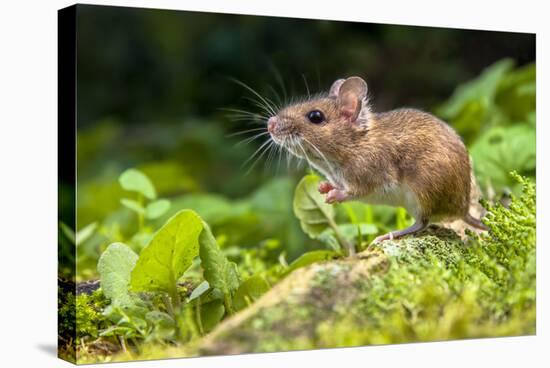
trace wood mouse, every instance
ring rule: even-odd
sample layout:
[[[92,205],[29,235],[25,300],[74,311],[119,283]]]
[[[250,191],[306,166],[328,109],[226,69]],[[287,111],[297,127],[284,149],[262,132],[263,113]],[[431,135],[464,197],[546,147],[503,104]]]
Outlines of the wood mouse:
[[[273,141],[299,158],[305,160],[329,180],[320,184],[319,192],[326,195],[326,203],[332,203],[353,200],[360,200],[369,203],[404,207],[415,220],[414,224],[406,229],[390,232],[375,239],[375,243],[416,233],[426,228],[430,222],[459,219],[476,228],[486,230],[484,223],[469,214],[472,169],[468,153],[460,137],[450,126],[431,114],[413,108],[403,108],[381,113],[374,113],[369,105],[367,84],[361,77],[353,76],[346,79],[339,79],[334,82],[329,92],[286,106],[268,119],[267,128]]]

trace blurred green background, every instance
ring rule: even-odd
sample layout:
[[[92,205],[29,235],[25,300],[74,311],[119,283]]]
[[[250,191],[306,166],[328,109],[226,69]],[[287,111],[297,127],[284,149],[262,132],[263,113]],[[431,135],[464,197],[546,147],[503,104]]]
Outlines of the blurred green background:
[[[231,120],[223,108],[234,108],[257,112],[249,91],[229,79],[236,78],[273,99],[275,90],[281,96],[303,96],[309,88],[312,92],[326,90],[336,78],[359,74],[367,80],[375,110],[381,111],[402,106],[411,106],[433,112],[455,127],[469,146],[481,185],[488,195],[495,196],[505,190],[514,190],[507,173],[512,170],[535,177],[535,35],[527,34],[250,16],[83,5],[78,7],[77,36],[77,158],[78,162],[77,215],[81,241],[76,241],[78,249],[77,263],[79,279],[95,277],[97,258],[110,242],[124,241],[138,251],[146,244],[152,234],[170,215],[183,208],[193,208],[210,224],[227,254],[237,259],[242,272],[251,274],[281,260],[281,256],[290,261],[305,251],[321,247],[304,235],[291,211],[295,184],[306,170],[272,160],[269,166],[262,160],[251,170],[241,166],[262,143],[262,139],[236,145],[242,139],[252,135],[229,136],[235,132],[257,127],[249,122]],[[171,199],[170,209],[160,217],[139,223],[135,213],[121,204],[121,198],[133,196],[121,188],[118,178],[126,168],[138,168],[151,179],[160,198]],[[376,209],[374,218],[380,231],[394,223],[399,215],[394,209]]]

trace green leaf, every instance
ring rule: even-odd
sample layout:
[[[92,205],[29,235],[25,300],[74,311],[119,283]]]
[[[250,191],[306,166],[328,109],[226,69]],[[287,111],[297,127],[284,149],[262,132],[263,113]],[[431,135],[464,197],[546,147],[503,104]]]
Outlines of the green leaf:
[[[188,300],[189,302],[197,298],[206,292],[209,288],[210,287],[208,281],[204,280],[206,281],[201,282],[192,292]]]
[[[450,99],[443,105],[439,109],[439,114],[446,118],[453,117],[459,114],[466,104],[472,101],[478,100],[482,98],[488,98],[493,99],[497,91],[497,89],[504,76],[513,68],[514,62],[510,59],[505,59],[497,62],[485,69],[478,78],[472,80],[457,87]]]
[[[336,251],[322,250],[317,250],[315,251],[311,251],[303,254],[298,258],[290,264],[288,268],[284,270],[283,275],[284,276],[295,270],[309,265],[318,262],[330,260],[337,257],[339,255]]]
[[[482,127],[506,120],[506,117],[496,105],[496,97],[500,85],[513,68],[514,62],[510,59],[503,59],[491,65],[482,72],[479,77],[457,87],[450,99],[437,109],[436,114],[440,117],[450,122],[452,126],[456,129],[467,142],[477,135]]]
[[[201,265],[204,271],[204,277],[209,283],[211,287],[219,289],[226,297],[231,296],[234,291],[239,287],[239,277],[236,264],[228,260],[218,246],[216,241],[207,223],[203,223],[204,229],[200,235],[200,253]]]
[[[533,63],[518,68],[511,72],[502,80],[496,97],[496,101],[499,106],[511,121],[524,121],[528,119],[528,115],[536,110],[536,65]]]
[[[134,200],[125,198],[122,198],[120,201],[122,205],[135,212],[139,214],[144,214],[145,210],[142,205],[138,202]]]
[[[174,295],[176,291],[176,282],[191,265],[193,260],[199,254],[199,236],[203,228],[201,218],[192,210],[182,210],[173,216],[153,237],[148,246],[143,249],[131,275],[131,288],[135,291],[163,291]]]
[[[373,235],[378,233],[378,228],[376,225],[367,223],[361,223],[359,224],[347,224],[339,225],[338,227],[345,238],[351,240],[358,236],[358,232],[364,235]]]
[[[112,304],[121,306],[128,305],[133,305],[135,301],[129,293],[128,288],[132,270],[135,266],[138,257],[136,253],[131,250],[128,246],[122,243],[113,243],[103,252],[98,262],[97,269],[100,275],[100,279],[101,287],[105,296],[111,300]]]
[[[207,333],[214,329],[214,328],[221,320],[225,312],[224,306],[221,300],[214,300],[214,301],[203,304],[200,306],[201,310],[201,323],[203,328],[203,332]]]
[[[176,324],[174,320],[171,316],[166,313],[156,310],[148,312],[145,316],[145,319],[151,324],[153,328],[150,336],[148,337],[160,341],[167,340],[172,340],[175,336],[176,328]]]
[[[60,222],[59,225],[62,232],[65,236],[72,244],[76,244],[76,236],[74,231],[69,226],[62,222]]]
[[[513,180],[508,174],[512,171],[516,171],[522,175],[533,176],[536,165],[536,133],[533,126],[526,124],[507,127],[496,127],[491,129],[484,134],[475,142],[470,151],[473,158],[475,172],[481,185],[484,186],[489,182],[498,190],[505,186],[509,186],[513,184]]]
[[[171,205],[170,201],[165,199],[159,199],[148,204],[145,209],[145,217],[149,219],[155,219],[161,217],[164,213],[168,211]]]
[[[152,200],[156,199],[156,192],[154,187],[152,183],[148,177],[140,171],[132,168],[128,169],[121,174],[119,178],[119,182],[123,189],[128,191],[137,192],[149,199]]]
[[[321,179],[315,175],[306,175],[299,183],[296,188],[294,197],[293,206],[296,217],[300,220],[301,226],[304,232],[314,239],[318,237],[321,233],[327,229],[334,220],[334,208],[329,204],[325,203],[324,199],[318,191],[318,186]]]
[[[76,243],[77,246],[81,244],[91,237],[94,233],[97,228],[97,224],[98,223],[94,222],[79,230],[75,235],[75,239]]]
[[[346,224],[338,225],[338,228],[343,238],[349,243],[359,245],[359,235],[363,236],[368,235],[376,235],[379,231],[378,227],[374,224],[366,223],[361,223],[359,224]],[[336,251],[338,251],[339,247],[338,241],[334,233],[334,229],[328,228],[323,233],[318,236],[318,240],[322,241],[323,243],[328,245]]]
[[[243,281],[235,293],[234,300],[234,307],[236,311],[246,308],[248,305],[256,300],[271,288],[268,283],[263,277],[255,275]]]

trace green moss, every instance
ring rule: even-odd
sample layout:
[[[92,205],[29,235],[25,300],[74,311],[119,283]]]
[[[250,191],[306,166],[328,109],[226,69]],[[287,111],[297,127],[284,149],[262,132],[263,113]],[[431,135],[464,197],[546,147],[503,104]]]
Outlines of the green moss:
[[[59,280],[58,295],[58,354],[63,359],[74,363],[76,359],[76,347],[75,343],[76,329],[75,323],[76,319],[74,284]]]
[[[535,285],[536,281],[535,255],[536,225],[535,209],[536,197],[534,184],[516,176],[524,188],[521,197],[513,198],[509,208],[485,204],[488,211],[485,221],[490,231],[482,236],[471,234],[466,244],[453,231],[435,226],[416,236],[383,243],[378,247],[360,253],[357,258],[330,260],[295,270],[254,303],[222,323],[206,337],[178,347],[167,347],[154,353],[153,357],[190,356],[208,354],[228,354],[281,351],[353,346],[531,334],[535,333],[536,317]],[[100,312],[104,304],[103,296],[99,293],[88,296],[78,296],[75,301],[79,308],[76,317],[78,339],[88,339],[97,336],[98,329],[105,322]],[[140,348],[139,359],[150,358],[148,351]],[[114,360],[129,358],[123,354]]]
[[[106,317],[101,313],[108,303],[100,289],[90,294],[81,294],[76,297],[76,334],[77,344],[80,344],[81,339],[93,340],[99,336],[99,329],[103,327],[106,321]]]
[[[359,259],[338,260],[314,265],[290,274],[280,288],[272,290],[266,298],[271,302],[258,308],[247,311],[241,320],[219,328],[212,338],[203,345],[201,353],[213,354],[274,351],[422,341],[433,341],[466,338],[531,334],[535,332],[536,305],[535,300],[535,235],[536,229],[535,206],[536,198],[534,184],[516,176],[523,186],[523,194],[518,198],[513,198],[509,208],[486,205],[488,212],[485,221],[490,230],[487,234],[479,236],[471,235],[466,245],[452,230],[433,227],[418,236],[384,243],[378,248],[361,253]]]
[[[350,326],[361,326],[361,333],[354,333],[357,344],[389,343],[522,334],[535,333],[535,240],[536,228],[535,205],[536,200],[534,184],[516,176],[524,187],[521,198],[514,198],[508,209],[500,205],[488,206],[488,214],[485,221],[491,231],[474,239],[468,246],[460,243],[455,237],[430,236],[383,243],[382,247],[391,257],[391,269],[386,273],[364,282],[364,291],[357,303],[351,322],[346,319],[337,321],[336,325],[342,324],[350,334]],[[329,346],[338,338],[336,333],[324,334],[321,327],[321,340]]]

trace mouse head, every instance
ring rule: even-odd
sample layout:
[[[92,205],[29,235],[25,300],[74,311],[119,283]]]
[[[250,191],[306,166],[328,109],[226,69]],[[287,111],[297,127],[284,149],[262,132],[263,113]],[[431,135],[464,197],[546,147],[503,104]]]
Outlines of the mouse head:
[[[274,142],[288,150],[296,156],[307,160],[319,167],[329,164],[325,161],[340,161],[345,159],[343,149],[350,146],[353,141],[365,135],[370,117],[370,111],[367,99],[367,83],[361,78],[356,76],[345,79],[339,79],[334,82],[328,94],[322,95],[284,107],[275,115],[268,119],[268,130]]]

